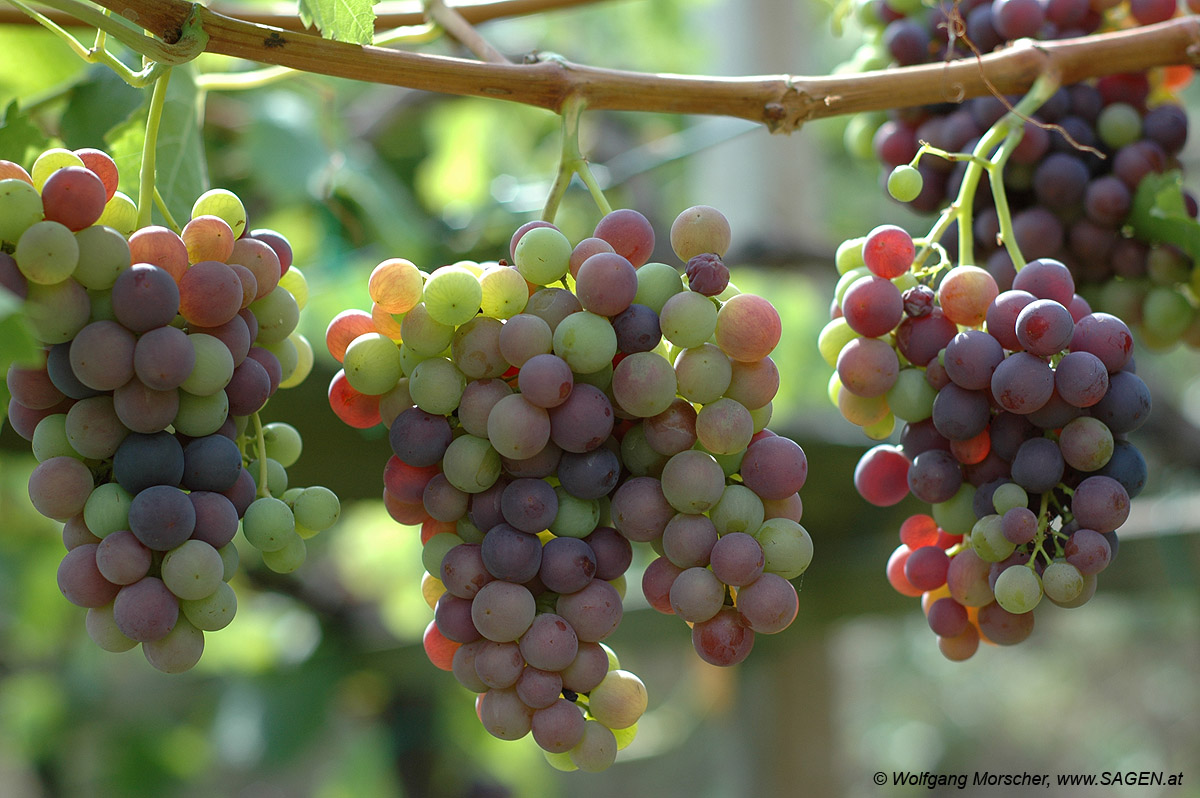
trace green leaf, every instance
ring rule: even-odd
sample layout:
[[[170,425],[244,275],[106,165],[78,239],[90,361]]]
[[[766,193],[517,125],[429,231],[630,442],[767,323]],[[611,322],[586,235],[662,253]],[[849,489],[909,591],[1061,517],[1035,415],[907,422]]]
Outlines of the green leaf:
[[[37,362],[40,347],[32,333],[22,309],[23,302],[6,289],[0,287],[0,373],[6,373],[12,363],[33,364]],[[0,382],[0,423],[5,418],[10,397],[6,384]]]
[[[24,165],[28,163],[27,156],[31,149],[40,152],[48,147],[48,139],[37,126],[33,124],[29,117],[20,110],[17,101],[13,99],[5,110],[3,118],[0,122],[0,158]]]
[[[70,92],[67,105],[61,117],[60,134],[65,146],[72,149],[87,147],[101,147],[108,131],[125,120],[144,103],[147,92],[130,86],[108,67],[98,64],[89,71],[84,79],[74,86]]]
[[[155,185],[175,219],[181,224],[187,222],[194,200],[209,186],[202,135],[202,93],[196,88],[191,67],[176,67],[172,71],[157,139]],[[131,197],[137,199],[140,182],[140,170],[149,98],[147,102],[140,107],[124,122],[110,130],[105,138],[109,154],[114,158],[120,172],[120,189]]]
[[[1184,200],[1181,173],[1177,170],[1160,174],[1152,173],[1143,178],[1136,191],[1129,219],[1136,238],[1149,243],[1170,243],[1185,251],[1195,260],[1200,260],[1200,223],[1188,215]]]
[[[369,44],[373,40],[375,16],[374,5],[377,0],[299,0],[299,12],[302,22],[306,25],[315,25],[325,38],[358,44]]]

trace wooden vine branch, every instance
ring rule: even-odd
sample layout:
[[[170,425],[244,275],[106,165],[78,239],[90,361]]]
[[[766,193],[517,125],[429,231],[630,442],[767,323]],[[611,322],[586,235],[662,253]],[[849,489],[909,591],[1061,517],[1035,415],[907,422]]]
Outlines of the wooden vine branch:
[[[169,42],[178,38],[188,15],[196,11],[207,40],[206,51],[331,76],[442,93],[508,100],[560,112],[572,95],[594,109],[730,116],[762,123],[773,132],[792,132],[808,120],[858,112],[962,100],[996,91],[1008,94],[1024,93],[1040,74],[1053,70],[1065,85],[1088,78],[1171,65],[1200,64],[1200,18],[1186,16],[1150,26],[1073,39],[1019,45],[975,59],[854,74],[811,77],[787,75],[734,78],[640,73],[575,64],[559,58],[524,64],[491,63],[343,43],[308,34],[288,32],[225,16],[183,0],[98,0],[100,4]]]

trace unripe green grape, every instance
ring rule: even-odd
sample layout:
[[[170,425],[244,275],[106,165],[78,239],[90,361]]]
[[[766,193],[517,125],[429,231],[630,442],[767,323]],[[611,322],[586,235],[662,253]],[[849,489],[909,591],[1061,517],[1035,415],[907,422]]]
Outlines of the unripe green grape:
[[[560,485],[554,489],[558,499],[558,513],[549,526],[549,532],[558,537],[584,538],[594,531],[599,521],[599,503],[595,500],[578,498],[566,492]]]
[[[656,451],[648,444],[644,428],[641,424],[636,424],[628,430],[621,440],[620,451],[620,458],[622,463],[632,476],[658,476],[669,457]]]
[[[298,569],[306,559],[307,547],[303,538],[297,533],[293,531],[282,548],[275,550],[261,552],[264,565],[273,572],[281,574],[291,573]]]
[[[309,288],[307,280],[301,270],[292,265],[279,279],[278,286],[281,286],[291,294],[295,300],[298,308],[302,311],[307,306],[309,298]]]
[[[637,288],[633,303],[649,306],[656,313],[660,313],[665,302],[672,296],[685,290],[681,275],[675,267],[659,262],[649,262],[638,268],[636,272]]]
[[[987,562],[999,562],[1007,558],[1015,550],[1015,544],[1003,535],[1000,515],[995,514],[985,516],[977,521],[973,526],[970,533],[970,544],[979,558]]]
[[[773,410],[773,402],[769,402],[761,407],[750,411],[753,423],[753,432],[758,433],[767,427],[771,421]]]
[[[442,560],[450,550],[464,542],[457,534],[442,532],[434,535],[423,545],[421,557],[423,567],[428,574],[440,574]]]
[[[1002,516],[1009,510],[1016,507],[1028,507],[1028,496],[1023,487],[1012,482],[999,485],[993,494],[992,501],[995,512]]]
[[[332,491],[322,486],[309,486],[295,500],[293,511],[297,524],[315,532],[325,531],[334,525],[340,516],[340,501]]]
[[[862,431],[869,439],[877,441],[882,441],[890,437],[895,429],[895,417],[893,413],[889,411],[883,417],[876,421],[862,427]]]
[[[697,205],[685,210],[678,215],[672,224],[670,231],[670,239],[672,247],[677,256],[685,263],[698,254],[713,253],[723,258],[730,244],[731,232],[728,220],[719,210],[707,205]]]
[[[202,631],[218,631],[226,627],[232,620],[236,613],[237,603],[236,593],[230,585],[223,581],[212,593],[199,599],[180,601],[180,608],[189,622]]]
[[[556,770],[563,772],[573,772],[579,770],[572,760],[569,752],[564,752],[556,753],[543,750],[542,753],[547,763]]]
[[[764,551],[764,571],[777,574],[786,579],[792,579],[804,573],[810,565],[813,555],[813,542],[805,527],[788,518],[778,517],[768,519],[752,534]]]
[[[931,508],[931,513],[938,525],[949,534],[953,535],[969,533],[976,519],[973,507],[975,487],[966,482],[959,489],[953,497],[945,502],[933,504]]]
[[[221,340],[213,336],[202,333],[190,333],[188,337],[195,352],[195,364],[192,371],[179,387],[183,391],[198,396],[208,396],[222,391],[232,377],[234,369],[232,354]]]
[[[185,672],[193,667],[202,656],[204,644],[203,632],[195,627],[184,617],[177,620],[175,625],[167,635],[156,640],[143,642],[142,647],[143,653],[149,663],[159,671],[172,674]]]
[[[568,752],[571,760],[580,770],[593,773],[602,772],[615,762],[617,750],[616,740],[612,730],[597,721],[589,720],[585,722],[583,739]]]
[[[111,227],[127,237],[137,230],[137,207],[132,198],[118,190],[107,202],[101,215],[95,224]]]
[[[508,319],[520,313],[527,303],[529,291],[525,278],[515,269],[505,266],[496,265],[485,270],[479,279],[482,291],[481,310],[485,316],[497,319]]]
[[[221,188],[214,188],[203,193],[196,199],[191,212],[191,218],[207,215],[216,216],[224,220],[229,226],[235,239],[241,236],[246,227],[247,217],[245,208],[241,200],[231,191]]]
[[[1143,302],[1142,324],[1143,330],[1151,336],[1169,344],[1178,340],[1196,317],[1196,310],[1184,295],[1174,287],[1157,286],[1150,289]]]
[[[36,338],[47,345],[69,342],[90,321],[91,315],[90,297],[85,289],[73,279],[68,278],[57,283],[46,285],[30,282],[24,308],[25,316]]]
[[[844,317],[839,317],[831,320],[823,327],[818,336],[818,350],[825,362],[832,368],[836,368],[838,356],[843,348],[853,339],[860,337],[859,333],[854,331]]]
[[[428,413],[436,415],[447,415],[457,409],[467,382],[465,375],[448,359],[443,357],[434,357],[422,361],[416,365],[409,377],[409,392],[415,405]],[[394,379],[392,387],[397,383]]]
[[[487,440],[470,434],[465,434],[453,439],[443,457],[443,467],[447,480],[456,488],[466,493],[480,493],[493,485],[500,476],[501,466],[500,456]]]
[[[240,561],[240,556],[235,543],[231,542],[220,548],[217,552],[221,555],[223,566],[223,582],[227,583],[236,575]]]
[[[869,269],[865,265],[853,268],[842,274],[835,286],[834,297],[836,304],[841,307],[845,293],[854,282],[863,277],[873,276]]]
[[[163,582],[171,592],[181,599],[190,600],[201,599],[213,593],[223,583],[222,579],[224,568],[221,556],[214,547],[200,540],[189,539],[165,554],[162,561],[161,570]]]
[[[137,642],[125,636],[116,625],[113,615],[114,603],[110,602],[102,607],[88,609],[85,620],[86,630],[89,637],[102,649],[109,652],[118,653],[129,650],[136,646]]]
[[[478,313],[482,299],[482,288],[474,273],[462,265],[453,264],[437,268],[429,277],[424,288],[424,305],[430,317],[441,324],[453,327],[463,324]]]
[[[20,270],[30,282],[46,285],[59,283],[71,276],[79,263],[79,244],[70,229],[58,222],[52,221],[40,221],[31,225],[19,236],[13,256]]]
[[[343,364],[347,380],[352,388],[366,395],[380,395],[393,388],[402,375],[399,349],[394,341],[379,333],[366,333],[355,338],[348,346],[345,352]]]
[[[923,178],[920,172],[912,166],[905,163],[894,168],[887,179],[887,188],[890,195],[895,199],[901,202],[911,202],[920,194],[923,187]]]
[[[41,196],[31,184],[16,178],[0,179],[0,240],[15,244],[29,227],[43,220],[44,216]]]
[[[253,312],[259,323],[258,335],[255,341],[261,344],[277,343],[287,338],[296,328],[299,318],[299,308],[295,299],[286,289],[277,286],[270,293],[250,304],[249,309]]]
[[[299,385],[311,374],[314,364],[314,354],[312,346],[306,337],[294,331],[289,339],[296,351],[296,363],[289,375],[285,374],[279,385],[280,388],[291,388]]]
[[[129,529],[129,510],[134,497],[116,483],[106,483],[96,487],[88,497],[83,510],[85,524],[96,537],[103,538],[115,531]]]
[[[193,437],[200,437],[214,433],[221,427],[228,415],[228,396],[222,389],[206,396],[198,396],[183,390],[179,390],[179,408],[172,423],[177,433]]]
[[[268,456],[265,461],[267,480],[267,489],[271,496],[280,496],[288,489],[288,477],[285,466]],[[261,487],[262,471],[262,463],[256,458],[247,463],[246,468],[251,475],[257,487]]]
[[[118,230],[97,224],[83,229],[74,234],[79,247],[79,258],[73,277],[88,290],[102,290],[111,289],[120,273],[131,267],[130,250],[127,240]]]
[[[616,334],[607,318],[585,311],[569,314],[554,330],[553,343],[554,353],[567,362],[573,372],[584,374],[595,372],[610,364],[617,350]],[[536,228],[525,235],[530,234],[544,228]]]
[[[1010,566],[998,575],[994,589],[997,603],[1004,609],[1015,614],[1022,614],[1032,611],[1040,601],[1043,594],[1042,582],[1032,569],[1024,565]]]
[[[848,239],[840,243],[835,253],[835,266],[839,274],[844,274],[848,271],[864,266],[863,255],[863,247],[865,243],[866,236]]]
[[[709,510],[709,515],[720,536],[732,532],[744,532],[752,535],[759,530],[765,520],[765,507],[760,497],[744,485],[734,483],[726,486],[719,501]]]
[[[706,342],[712,337],[716,329],[718,309],[711,299],[701,294],[689,290],[670,297],[664,304],[660,316],[660,326],[664,338],[675,345],[687,349],[697,347]]]
[[[66,414],[58,413],[47,416],[36,424],[31,443],[31,450],[38,462],[42,462],[53,457],[66,456],[81,460],[85,459],[71,446],[66,429]]]
[[[1123,102],[1114,102],[1107,105],[1100,111],[1095,124],[1096,131],[1102,141],[1114,151],[1139,139],[1141,135],[1141,114],[1135,107]]]
[[[644,713],[648,705],[648,694],[645,686],[641,679],[631,672],[619,669],[609,671],[600,684],[589,693],[589,713],[598,721],[610,729],[625,729],[635,724]]]
[[[69,166],[85,167],[83,160],[73,151],[63,148],[50,148],[40,154],[35,160],[30,170],[33,186],[40,192],[49,176],[59,169]]]
[[[404,346],[423,358],[437,356],[451,346],[455,329],[453,325],[442,323],[432,317],[425,303],[420,303],[405,314],[401,323],[401,335]]]
[[[271,551],[281,549],[287,545],[291,535],[294,535],[294,517],[292,511],[282,500],[271,497],[262,497],[252,502],[246,510],[243,519],[243,532],[247,541],[253,546],[261,551]]]
[[[523,234],[517,244],[513,254],[518,271],[526,280],[537,285],[548,285],[563,278],[569,270],[569,263],[572,247],[568,239],[555,227],[537,227],[529,230]]]
[[[295,341],[298,335],[295,331],[293,334],[283,341],[275,344],[265,345],[263,348],[275,355],[281,366],[280,385],[294,373],[299,363],[299,353]]]
[[[1063,560],[1055,560],[1047,565],[1042,575],[1042,586],[1046,597],[1056,604],[1060,604],[1073,602],[1083,593],[1085,586],[1085,579],[1081,572],[1073,565]]]
[[[873,142],[874,137],[879,127],[886,118],[883,114],[872,112],[866,112],[853,115],[848,122],[844,131],[843,138],[846,151],[859,160],[873,160],[875,156]],[[865,2],[859,5],[859,9],[874,9],[874,4],[870,2]]]
[[[886,393],[888,405],[894,415],[907,422],[917,422],[931,417],[933,404],[938,392],[926,381],[923,370],[912,368],[900,370],[895,384]]]
[[[293,426],[284,422],[272,422],[264,425],[263,430],[267,456],[276,461],[284,468],[290,467],[297,462],[302,452],[302,439],[298,430]]]

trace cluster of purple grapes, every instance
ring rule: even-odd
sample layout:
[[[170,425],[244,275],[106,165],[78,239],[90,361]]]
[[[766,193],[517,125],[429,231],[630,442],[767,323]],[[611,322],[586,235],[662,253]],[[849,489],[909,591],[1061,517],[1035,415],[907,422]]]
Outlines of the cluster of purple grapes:
[[[170,674],[192,668],[202,655],[205,632],[225,628],[236,611],[236,595],[228,583],[238,568],[238,552],[232,542],[242,521],[247,539],[261,549],[266,566],[284,573],[304,560],[304,538],[332,525],[340,510],[336,496],[323,487],[288,488],[286,470],[300,455],[301,441],[295,428],[281,423],[261,425],[256,414],[278,387],[299,384],[311,367],[311,349],[295,330],[305,283],[291,264],[291,247],[280,234],[267,230],[246,231],[245,209],[233,194],[217,189],[201,195],[180,235],[160,225],[135,229],[136,208],[119,190],[117,167],[104,151],[54,149],[40,155],[29,172],[13,162],[0,162],[0,289],[17,297],[41,350],[35,363],[13,363],[7,369],[8,422],[28,441],[38,462],[29,480],[29,497],[40,514],[62,522],[66,553],[57,572],[58,585],[69,602],[87,608],[87,633],[104,650],[120,652],[140,644],[149,663]]]
[[[548,222],[527,222],[511,237],[511,263],[457,263],[425,274],[409,261],[394,259],[379,264],[368,283],[373,309],[340,313],[326,332],[330,353],[344,365],[329,387],[331,408],[353,427],[388,426],[393,454],[384,471],[384,502],[397,522],[421,526],[426,599],[435,614],[423,638],[429,659],[476,695],[481,725],[502,740],[531,736],[555,768],[603,771],[633,736],[648,699],[645,687],[604,642],[618,626],[635,544],[648,543],[659,555],[644,572],[642,590],[652,607],[688,622],[695,651],[708,663],[731,666],[749,655],[756,634],[782,632],[798,614],[798,595],[790,580],[806,571],[813,542],[800,522],[807,461],[801,446],[766,429],[780,377],[770,355],[781,335],[780,316],[766,299],[737,291],[722,260],[731,239],[728,221],[714,208],[699,205],[682,212],[671,227],[671,244],[685,268],[650,261],[655,231],[643,215],[623,208],[604,215],[591,235],[574,245]]]
[[[948,270],[933,289],[910,272],[916,247],[901,228],[884,225],[840,250],[848,284],[835,300],[835,317],[820,335],[821,351],[835,368],[830,393],[847,419],[869,429],[894,416],[906,421],[898,446],[881,444],[864,453],[853,476],[859,493],[872,504],[889,507],[911,495],[932,506],[931,515],[913,515],[901,528],[901,543],[886,566],[889,581],[902,595],[921,596],[943,654],[954,661],[972,656],[981,639],[1002,645],[1021,642],[1033,631],[1033,610],[1044,596],[1059,606],[1078,607],[1094,594],[1097,574],[1109,564],[1117,546],[1116,532],[1146,480],[1146,463],[1126,437],[1146,421],[1152,402],[1146,385],[1133,371],[1131,330],[1117,317],[1089,310],[1065,264],[1051,259],[1032,260],[1016,274],[1011,288],[1001,292],[989,272],[969,264]]]
[[[1004,180],[1018,249],[1028,258],[1053,258],[1067,264],[1083,292],[1097,307],[1125,318],[1150,347],[1165,348],[1181,340],[1192,346],[1200,345],[1200,322],[1195,303],[1200,274],[1184,250],[1187,236],[1170,229],[1140,227],[1134,201],[1154,205],[1154,197],[1169,181],[1187,137],[1188,119],[1174,93],[1192,70],[1158,70],[1149,74],[1120,74],[1061,88],[1033,116],[1006,167]],[[1018,38],[1054,39],[1081,36],[1121,25],[1144,25],[1169,20],[1176,12],[1176,0],[1099,0],[966,0],[929,9],[920,3],[870,3],[868,7],[881,32],[879,48],[865,66],[907,65],[974,56],[966,42],[985,54]],[[916,157],[922,142],[949,153],[970,151],[981,135],[1009,109],[1005,100],[988,96],[961,103],[892,111],[882,124],[861,119],[849,129],[860,141],[849,146],[864,155],[871,153],[888,169],[914,173],[907,184],[892,182],[893,195],[921,211],[935,211],[957,192],[966,166],[936,157]],[[1014,265],[1001,241],[999,218],[989,195],[980,192],[972,231],[979,265],[987,267],[1003,290],[1011,287]],[[1183,226],[1195,225],[1196,201],[1176,187],[1170,211]],[[961,33],[951,41],[949,31]]]

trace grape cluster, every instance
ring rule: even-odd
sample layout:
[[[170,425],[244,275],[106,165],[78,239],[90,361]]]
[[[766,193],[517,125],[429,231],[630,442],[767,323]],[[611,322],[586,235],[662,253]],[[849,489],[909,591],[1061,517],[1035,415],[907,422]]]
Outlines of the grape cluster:
[[[877,506],[891,506],[912,494],[932,510],[906,519],[885,573],[900,594],[920,597],[942,653],[952,661],[970,658],[982,640],[1005,645],[1022,642],[1033,630],[1033,611],[1043,597],[1062,607],[1078,607],[1094,595],[1096,578],[1117,552],[1117,532],[1147,477],[1145,460],[1126,436],[1144,423],[1152,405],[1147,385],[1133,372],[1133,334],[1117,316],[1092,311],[1076,292],[1067,266],[1050,258],[1029,261],[1002,292],[988,271],[968,264],[951,268],[937,279],[912,271],[915,243],[903,229],[885,224],[839,249],[838,267],[844,271],[834,306],[835,316],[818,339],[822,354],[835,369],[830,395],[845,417],[880,440],[891,432],[895,417],[905,421],[898,445],[881,444],[864,453],[853,476],[860,495]]]
[[[1187,247],[1196,224],[1197,203],[1173,180],[1188,133],[1188,120],[1176,92],[1191,75],[1191,68],[1117,75],[1061,88],[1034,114],[1009,162],[1004,178],[1017,246],[1029,258],[1052,258],[1067,264],[1085,295],[1099,308],[1125,318],[1148,347],[1165,348],[1179,341],[1200,347],[1200,274]],[[1176,14],[1176,0],[969,0],[930,8],[918,1],[892,0],[859,6],[871,37],[853,60],[853,68],[862,69],[975,57],[967,41],[983,55],[1018,38],[1057,39],[1164,21]],[[970,151],[983,132],[1007,111],[1006,101],[990,95],[961,103],[892,111],[885,120],[864,115],[849,125],[847,145],[855,152],[878,159],[887,169],[889,193],[920,211],[935,211],[957,192],[966,166],[936,157],[916,157],[922,142],[947,152]],[[973,235],[979,264],[990,270],[1002,290],[1012,285],[1014,265],[1001,241],[997,212],[990,197],[981,191],[972,230],[957,233]],[[1150,208],[1173,219],[1168,227],[1145,222]]]
[[[136,207],[118,188],[118,168],[103,151],[52,149],[36,158],[29,173],[13,162],[0,161],[0,285],[23,302],[24,315],[43,349],[37,363],[10,365],[8,420],[40,461],[29,478],[29,497],[40,514],[62,522],[66,553],[58,570],[58,585],[69,602],[87,608],[86,632],[104,650],[120,652],[140,644],[151,665],[170,674],[189,669],[201,658],[205,632],[221,630],[233,619],[237,601],[229,582],[240,563],[233,540],[240,527],[271,570],[290,573],[305,559],[305,538],[333,525],[341,509],[336,496],[325,487],[288,488],[286,470],[301,454],[301,437],[291,424],[262,424],[257,414],[277,388],[298,385],[312,368],[312,349],[294,329],[308,290],[285,238],[270,230],[246,230],[246,212],[237,196],[218,188],[200,195],[181,234],[160,225],[136,229]]]
[[[510,239],[511,261],[454,263],[425,274],[406,259],[384,260],[367,282],[373,310],[344,310],[327,327],[327,348],[343,366],[329,385],[329,403],[341,420],[358,428],[387,425],[393,454],[384,470],[384,502],[397,523],[422,526],[425,598],[435,613],[423,640],[430,660],[476,694],[479,719],[491,735],[508,740],[531,734],[555,768],[602,771],[631,739],[647,703],[647,689],[604,642],[622,619],[626,575],[637,544],[648,543],[659,556],[645,570],[641,588],[652,607],[688,622],[696,653],[710,664],[733,665],[748,656],[757,633],[779,633],[796,618],[799,596],[789,580],[805,572],[812,555],[812,541],[800,523],[807,460],[801,446],[766,429],[780,377],[770,354],[781,337],[780,316],[767,300],[735,289],[723,260],[731,235],[726,217],[711,207],[699,206],[683,211],[671,227],[670,241],[685,269],[650,260],[655,231],[642,214],[624,208],[604,215],[591,235],[573,246],[557,227],[541,220],[522,225]]]

